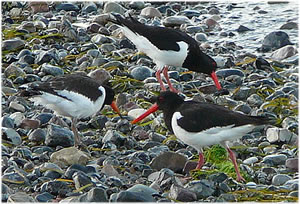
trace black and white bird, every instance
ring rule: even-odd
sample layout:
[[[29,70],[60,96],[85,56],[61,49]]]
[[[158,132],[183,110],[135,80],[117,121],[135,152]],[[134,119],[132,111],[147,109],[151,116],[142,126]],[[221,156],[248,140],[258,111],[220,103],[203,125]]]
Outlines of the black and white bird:
[[[253,130],[256,126],[271,123],[270,119],[260,116],[250,116],[229,110],[220,105],[191,101],[186,101],[174,92],[167,91],[160,93],[156,100],[156,103],[146,112],[131,122],[134,124],[159,109],[163,111],[165,123],[168,129],[175,134],[175,136],[185,143],[199,151],[199,160],[196,168],[199,169],[203,166],[204,162],[202,147],[216,144],[220,144],[225,147],[229,154],[229,157],[233,163],[237,176],[237,180],[240,181],[244,180],[239,171],[235,156],[226,142],[240,138],[249,132]]]
[[[78,119],[90,117],[96,113],[104,107],[104,105],[110,105],[114,111],[121,115],[114,101],[114,91],[110,87],[102,85],[97,81],[87,76],[80,74],[70,74],[61,76],[55,77],[45,82],[40,82],[23,85],[24,90],[21,91],[20,95],[26,97],[30,97],[30,100],[34,102],[35,105],[41,105],[54,111],[56,115],[68,117],[72,118],[72,130],[74,134],[75,146],[78,146],[81,142],[76,125]]]
[[[153,60],[157,67],[156,77],[163,91],[167,91],[161,79],[160,73],[162,72],[166,80],[171,91],[178,92],[172,85],[169,79],[168,73],[168,66],[172,66],[183,67],[193,71],[207,74],[211,76],[218,90],[222,89],[215,72],[217,65],[213,58],[212,58],[201,51],[196,40],[182,31],[164,27],[144,25],[135,19],[131,17],[124,18],[117,14],[112,14],[111,21],[121,26],[124,34],[137,48],[140,51],[146,54]]]

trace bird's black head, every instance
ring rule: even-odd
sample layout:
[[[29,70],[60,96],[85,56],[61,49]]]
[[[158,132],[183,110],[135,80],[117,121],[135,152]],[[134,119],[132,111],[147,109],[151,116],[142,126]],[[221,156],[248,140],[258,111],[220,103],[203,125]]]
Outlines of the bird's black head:
[[[113,89],[107,86],[104,86],[103,84],[104,90],[105,88],[106,95],[104,103],[106,105],[111,105],[114,100],[115,93],[114,93]]]
[[[201,70],[203,70],[203,74],[204,73],[211,75],[211,74],[213,71],[214,73],[217,68],[217,64],[215,60],[211,57],[203,53],[205,55],[202,57]]]
[[[169,109],[176,108],[185,101],[184,100],[182,97],[175,93],[170,91],[164,91],[166,92],[161,92],[159,96],[157,97],[156,102],[160,110],[165,110]]]

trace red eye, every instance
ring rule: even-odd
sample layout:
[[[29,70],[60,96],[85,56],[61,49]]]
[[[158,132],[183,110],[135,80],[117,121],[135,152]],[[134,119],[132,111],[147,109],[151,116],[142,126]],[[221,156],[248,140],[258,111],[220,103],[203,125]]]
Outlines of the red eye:
[[[165,99],[163,98],[165,97],[161,96],[157,99],[161,102]]]
[[[215,68],[217,66],[216,62],[212,62],[212,64]]]

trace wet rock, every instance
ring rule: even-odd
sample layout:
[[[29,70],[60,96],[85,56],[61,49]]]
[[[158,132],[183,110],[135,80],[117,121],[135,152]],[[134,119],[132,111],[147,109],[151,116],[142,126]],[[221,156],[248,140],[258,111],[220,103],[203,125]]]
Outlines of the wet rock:
[[[117,146],[118,147],[119,147],[123,146],[125,139],[124,137],[115,130],[108,130],[102,140],[103,143],[110,142],[111,142]]]
[[[118,13],[123,15],[125,13],[126,9],[124,8],[119,4],[115,2],[106,2],[104,6],[103,12],[106,13],[115,12],[113,13]]]
[[[86,3],[82,9],[82,12],[86,13],[90,13],[98,11],[97,10],[97,5],[93,2],[90,2]]]
[[[73,132],[65,128],[63,128],[57,125],[51,124],[48,126],[47,133],[45,143],[47,146],[56,147],[54,146],[59,146],[68,147],[74,145],[74,137]]]
[[[226,193],[227,194],[222,194],[217,198],[216,202],[235,202],[237,201],[236,196],[232,194]]]
[[[197,197],[197,200],[202,199],[204,199],[212,195],[213,195],[216,190],[215,188],[215,184],[211,181],[209,181],[205,179],[201,180],[195,180],[188,183],[185,187],[185,188],[190,190],[196,193]]]
[[[134,192],[126,191],[122,191],[115,196],[115,200],[111,200],[110,198],[110,202],[155,202],[155,199],[151,196],[142,192]]]
[[[272,180],[272,184],[276,186],[280,186],[284,184],[288,181],[292,179],[290,176],[283,174],[278,174],[274,176]]]
[[[197,164],[199,163],[197,162],[191,161],[187,161],[183,169],[183,173],[188,174],[189,174],[190,171],[194,169],[196,169]]]
[[[140,15],[146,17],[150,18],[159,17],[159,19],[162,15],[159,10],[153,7],[146,7],[142,9]]]
[[[105,164],[101,170],[101,172],[107,175],[108,176],[114,176],[119,178],[120,176],[120,175],[117,171],[112,165],[106,164],[106,166]]]
[[[250,165],[255,163],[259,161],[257,157],[251,157],[246,159],[242,162],[245,164]]]
[[[35,198],[38,202],[48,202],[55,198],[56,197],[47,192],[43,192],[43,193],[36,195]]]
[[[10,128],[14,128],[14,123],[13,119],[9,118],[11,117],[5,116],[3,117],[2,118],[2,127]]]
[[[9,105],[9,109],[10,108],[17,111],[24,112],[25,112],[25,107],[21,104],[18,103],[14,101],[11,101]]]
[[[207,35],[204,33],[196,33],[195,37],[196,41],[201,42],[206,42],[207,40]]]
[[[4,173],[2,177],[2,181],[5,183],[16,184],[23,184],[25,183],[25,179],[26,179],[21,173],[17,172],[12,172],[8,173]]]
[[[48,64],[43,64],[41,68],[41,71],[45,73],[46,74],[53,75],[51,76],[56,76],[63,75],[64,73],[63,69],[59,67]]]
[[[189,19],[185,16],[170,16],[168,17],[167,17],[163,20],[162,24],[167,27],[170,27],[179,26],[183,24],[188,24],[190,23]]]
[[[218,25],[219,25],[216,20],[213,19],[213,18],[209,18],[204,21],[205,25],[207,25],[209,29],[212,29]]]
[[[272,53],[271,53],[270,57],[275,60],[282,60],[288,58],[297,54],[297,50],[294,46],[290,45],[285,45],[287,46],[282,47],[277,50],[276,50]]]
[[[24,203],[37,202],[36,199],[35,199],[29,195],[23,192],[18,192],[9,196],[7,201],[12,203],[16,203],[20,202]]]
[[[247,100],[248,104],[253,107],[257,107],[261,106],[264,102],[262,98],[258,95],[257,94],[253,94],[251,95],[247,98]]]
[[[108,202],[108,198],[107,194],[105,190],[99,187],[95,187],[91,189],[86,193],[80,196],[79,195],[78,201],[81,202],[86,202],[84,203],[91,202]]]
[[[158,170],[160,170],[163,168],[168,168],[174,171],[175,172],[180,172],[183,170],[184,166],[187,161],[187,158],[181,154],[176,153],[172,152],[163,152],[163,153],[153,159],[150,164],[151,168]]]
[[[215,8],[210,8],[208,12],[208,14],[213,15],[219,14],[219,12],[220,14],[219,9]]]
[[[55,7],[57,11],[62,11],[60,10],[69,11],[74,11],[76,12],[80,10],[78,6],[74,3],[61,3],[57,5],[55,6],[57,7]]]
[[[169,196],[172,199],[183,202],[192,202],[197,200],[197,196],[196,193],[188,189],[178,186],[177,186],[173,184],[170,189]]]
[[[90,72],[88,75],[89,76],[92,78],[96,79],[98,81],[102,84],[106,84],[112,77],[110,73],[104,69],[97,69],[95,70]]]
[[[290,42],[288,34],[282,31],[275,31],[270,33],[266,36],[265,37],[263,41],[262,46],[260,50],[263,52],[268,52],[268,51],[277,49],[283,47],[287,45],[292,45],[292,43]]]
[[[25,30],[29,32],[30,33],[36,32],[37,27],[35,26],[33,22],[28,21],[24,21],[16,28],[19,30]]]
[[[220,69],[222,70],[218,70],[217,69],[216,74],[218,77],[222,77],[225,78],[229,76],[236,75],[242,77],[244,77],[245,76],[243,72],[241,70],[237,69]]]
[[[141,108],[135,108],[137,109],[133,109],[129,111],[128,112],[128,116],[135,119],[136,118],[142,114],[146,112],[146,110]],[[151,114],[145,118],[149,118],[150,120],[154,119],[154,118],[153,114]]]
[[[82,190],[85,192],[90,191],[93,186],[93,184],[89,177],[84,173],[82,172],[75,172],[72,177],[75,185],[75,187],[77,190],[80,189],[85,186],[90,185]]]
[[[153,70],[147,67],[143,66],[139,66],[134,68],[133,68],[130,73],[132,75],[134,79],[141,80],[141,81],[147,78],[152,76],[153,72]]]
[[[268,155],[264,157],[262,162],[266,164],[273,165],[284,165],[286,160],[287,160],[287,156],[283,154],[275,154],[273,155]]]
[[[286,160],[285,165],[288,169],[290,169],[294,171],[298,171],[298,166],[299,162],[298,158],[290,158]]]
[[[268,128],[266,132],[267,138],[267,139],[270,143],[279,142],[283,142],[287,144],[295,144],[295,143],[298,138],[298,136],[294,134],[295,133],[289,131],[288,129],[280,128],[274,127],[276,128]]]
[[[22,139],[20,135],[13,129],[12,128],[8,128],[2,127],[2,135],[3,133],[2,139],[7,140],[12,142],[12,144],[16,145],[20,145],[22,143]]]
[[[38,115],[34,118],[40,121],[40,125],[43,125],[49,122],[54,115],[51,113],[42,113]]]
[[[233,99],[236,100],[243,100],[247,99],[250,94],[251,89],[247,87],[240,87],[238,91],[235,93],[234,94]]]
[[[68,185],[67,182],[59,181],[50,181],[43,183],[41,187],[41,192],[47,192],[51,194],[56,196],[65,197],[67,193],[71,192],[71,190]]]
[[[90,156],[86,153],[81,151],[74,147],[68,147],[70,148],[65,148],[53,153],[50,157],[50,161],[59,165],[60,166],[70,165],[74,164],[78,164],[85,165],[88,161],[90,158]]]
[[[287,30],[294,29],[298,29],[298,24],[294,22],[288,22],[286,23],[279,28],[282,30]]]
[[[156,141],[161,143],[167,138],[165,136],[155,132],[153,132],[149,134],[149,138],[153,141]]]
[[[23,48],[25,46],[25,42],[23,40],[19,39],[15,38],[17,39],[13,39],[5,40],[2,42],[2,49],[3,51],[8,50],[14,50]]]
[[[40,125],[40,121],[38,120],[25,118],[24,121],[23,119],[20,125],[21,128],[26,129],[37,129]]]
[[[240,33],[248,31],[249,31],[253,30],[248,28],[248,27],[241,25],[240,25],[236,31]]]
[[[16,126],[19,126],[21,123],[25,118],[24,114],[20,112],[16,112],[12,114],[11,113],[10,118],[13,119]]]
[[[20,68],[13,63],[9,65],[4,71],[4,76],[8,78],[12,77],[12,76],[17,78],[18,77],[22,76],[23,77],[27,74]]]

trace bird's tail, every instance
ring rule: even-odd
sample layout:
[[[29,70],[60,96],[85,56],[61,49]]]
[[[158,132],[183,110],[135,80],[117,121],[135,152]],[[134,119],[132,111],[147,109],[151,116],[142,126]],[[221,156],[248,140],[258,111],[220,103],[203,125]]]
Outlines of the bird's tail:
[[[34,83],[29,83],[31,84],[26,84],[19,86],[18,90],[19,88],[18,96],[25,97],[30,97],[42,94],[40,92],[40,91],[35,89],[36,86],[38,86]]]
[[[252,119],[254,124],[259,125],[275,125],[273,124],[277,123],[277,119],[275,118],[273,118],[265,116],[251,116],[251,120]]]
[[[126,18],[121,15],[117,13],[110,13],[110,18],[108,20],[112,22],[121,26],[125,26],[132,29],[133,26],[134,28],[134,25],[139,24],[141,23],[139,22],[135,19],[129,14],[129,17],[126,17]]]

